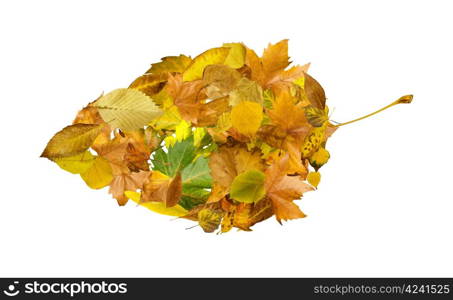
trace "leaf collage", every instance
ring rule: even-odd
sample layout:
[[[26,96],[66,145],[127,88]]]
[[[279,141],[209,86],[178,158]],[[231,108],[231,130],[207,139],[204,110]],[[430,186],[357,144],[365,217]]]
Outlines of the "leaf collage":
[[[321,179],[319,169],[331,158],[325,144],[339,125],[329,121],[325,92],[321,86],[308,72],[309,64],[289,66],[288,39],[268,46],[260,56],[242,43],[227,43],[219,47],[210,49],[193,58],[185,55],[164,57],[131,83],[129,87],[117,89],[99,97],[78,112],[72,124],[62,129],[51,138],[41,156],[51,160],[64,170],[76,174],[92,189],[107,188],[121,206],[131,200],[157,213],[195,221],[206,232],[229,232],[233,227],[249,232],[254,224],[274,216],[278,222],[306,217],[296,202],[306,193],[317,189]],[[412,96],[404,96],[397,103],[409,103]]]

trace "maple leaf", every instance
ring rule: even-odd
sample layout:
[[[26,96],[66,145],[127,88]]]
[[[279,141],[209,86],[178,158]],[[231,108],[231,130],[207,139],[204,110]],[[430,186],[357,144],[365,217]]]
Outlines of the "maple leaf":
[[[305,215],[293,201],[299,199],[305,192],[313,190],[311,186],[307,184],[298,176],[288,176],[287,172],[289,168],[289,156],[286,155],[268,168],[265,172],[266,178],[264,183],[267,195],[271,200],[276,218],[281,224],[281,220],[287,220],[306,217]]]
[[[138,189],[142,189],[144,183],[149,176],[149,171],[139,171],[141,172],[136,172],[125,174],[115,175],[110,184],[109,193],[117,200],[119,205],[125,205],[128,199],[123,192],[128,191],[134,191]]]
[[[301,163],[302,155],[301,149],[304,140],[310,131],[311,126],[305,118],[305,112],[303,108],[300,104],[296,104],[296,99],[288,93],[282,93],[275,99],[272,110],[267,111],[272,124],[263,128],[260,135],[267,143],[274,146],[285,150],[289,153],[291,166],[291,170],[297,173],[306,174],[307,171],[305,166]]]
[[[147,202],[151,201],[158,202],[163,202],[166,207],[171,207],[177,205],[181,199],[182,191],[182,185],[181,174],[179,173],[173,178],[169,178],[169,177],[157,171],[153,171],[147,182],[143,186],[143,192],[141,195],[141,202]]]
[[[166,86],[166,90],[173,99],[174,100],[174,104],[178,109],[184,119],[189,122],[196,123],[198,119],[202,105],[203,103],[201,101],[206,98],[202,90],[205,84],[202,80],[198,80],[186,82],[183,82],[181,75],[176,75],[174,76],[170,75]]]

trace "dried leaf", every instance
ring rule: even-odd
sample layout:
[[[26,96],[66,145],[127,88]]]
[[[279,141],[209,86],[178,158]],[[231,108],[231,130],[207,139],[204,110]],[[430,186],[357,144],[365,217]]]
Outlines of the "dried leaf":
[[[162,115],[162,111],[155,104],[150,97],[139,91],[132,89],[117,89],[105,95],[95,102],[93,106],[97,107],[101,116],[105,122],[109,123],[112,127],[124,130],[135,130],[144,126],[154,119]]]
[[[47,145],[41,156],[51,159],[66,157],[70,157],[85,152],[93,143],[96,138],[100,133],[104,125],[100,124],[75,124],[66,127],[54,135]]]
[[[210,49],[206,51],[194,58],[192,62],[184,72],[183,75],[183,81],[193,81],[202,78],[203,72],[206,66],[216,64],[223,64],[227,56],[231,49],[227,47],[220,47],[216,48]]]
[[[73,156],[67,157],[55,158],[54,161],[59,167],[65,170],[74,174],[80,174],[85,172],[93,165],[95,158],[88,150],[84,152]]]

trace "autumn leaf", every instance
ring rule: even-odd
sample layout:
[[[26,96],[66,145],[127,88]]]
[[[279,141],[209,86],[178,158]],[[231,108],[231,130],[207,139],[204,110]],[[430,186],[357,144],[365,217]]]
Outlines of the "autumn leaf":
[[[100,189],[106,186],[108,186],[113,179],[112,169],[108,161],[102,157],[98,156],[95,159],[92,165],[85,172],[80,174],[81,177],[90,188],[95,189]]]
[[[288,39],[279,42],[275,44],[270,44],[264,51],[262,57],[262,63],[264,72],[266,73],[268,77],[272,76],[275,73],[283,70],[290,64],[288,54]]]
[[[70,157],[85,152],[93,143],[96,138],[100,133],[103,127],[101,124],[74,124],[66,127],[54,135],[47,145],[41,156],[51,159],[66,157]]]
[[[162,112],[156,105],[151,98],[138,90],[130,89],[117,89],[105,95],[95,102],[93,106],[97,107],[101,116],[105,122],[109,123],[112,127],[124,130],[135,130],[146,125],[152,120],[160,116]]]
[[[219,64],[220,65],[210,65],[205,68],[203,75],[203,81],[208,85],[207,90],[207,94],[209,98],[213,99],[223,97],[227,95],[231,91],[235,88],[241,78],[241,74],[234,69],[228,66]]]
[[[264,171],[264,163],[258,152],[249,152],[245,148],[238,146],[233,147],[221,147],[218,152],[212,153],[209,160],[209,165],[214,182],[224,187],[230,187],[231,184],[236,176],[241,173],[252,170]]]
[[[305,95],[313,106],[319,109],[324,110],[325,108],[325,104],[326,98],[324,90],[320,84],[311,76],[309,74],[305,73],[304,78],[305,76],[304,87]]]
[[[240,102],[245,101],[256,102],[263,105],[263,91],[260,85],[253,81],[243,77],[236,84],[235,88],[229,94],[229,102],[231,106],[237,106]]]
[[[202,105],[204,103],[200,102],[206,97],[201,91],[205,84],[202,80],[198,80],[187,82],[183,82],[181,75],[176,75],[174,76],[169,76],[169,78],[166,86],[166,90],[173,99],[174,100],[174,104],[178,109],[181,115],[185,120],[189,122],[196,123],[198,119]]]
[[[140,91],[149,96],[154,96],[161,88],[161,84],[166,82],[168,78],[168,74],[164,73],[160,73],[156,74],[145,74],[141,76],[136,79],[129,85],[129,89],[132,89]]]
[[[263,107],[259,103],[247,101],[244,101],[235,106],[234,106],[231,112],[231,116],[232,126],[236,129],[242,134],[249,136],[253,136],[258,130],[260,126],[263,119]]]
[[[161,59],[163,61],[156,63],[152,64],[150,69],[145,72],[147,74],[159,74],[168,72],[175,73],[183,73],[187,68],[191,64],[192,60],[190,57],[183,55],[177,56],[168,56]]]
[[[205,232],[210,233],[214,231],[219,227],[222,217],[222,212],[220,211],[207,208],[203,208],[205,209],[201,209],[198,213],[198,221],[200,226]]]
[[[93,164],[95,160],[95,156],[93,155],[88,150],[84,152],[73,156],[56,158],[55,157],[54,161],[59,167],[65,170],[74,174],[80,174],[86,172]]]
[[[321,174],[318,172],[310,172],[307,176],[307,180],[313,187],[317,188],[320,182],[321,178]]]
[[[179,205],[176,205],[172,207],[166,207],[164,203],[162,202],[141,202],[140,197],[141,199],[141,195],[139,192],[131,191],[125,191],[124,193],[127,198],[134,201],[136,203],[154,212],[161,214],[170,216],[181,217],[185,216],[185,215],[189,212]]]
[[[306,217],[305,215],[293,201],[299,199],[305,192],[313,190],[311,186],[305,183],[302,179],[297,176],[288,176],[287,171],[289,167],[289,156],[287,155],[269,167],[265,172],[266,178],[264,183],[267,195],[271,200],[276,218],[281,224],[281,220],[287,220]]]
[[[203,72],[206,66],[210,65],[219,64],[223,64],[226,58],[230,51],[230,48],[226,47],[220,47],[216,48],[210,49],[206,51],[194,58],[192,62],[184,72],[183,75],[183,81],[193,81],[202,78]]]
[[[117,200],[119,205],[126,205],[128,198],[124,195],[125,191],[134,191],[138,189],[142,189],[144,183],[149,176],[149,171],[142,171],[138,172],[134,172],[126,174],[115,175],[110,184],[109,192]]]
[[[235,200],[245,203],[253,203],[257,202],[263,198],[265,194],[264,185],[265,176],[263,172],[255,170],[250,170],[236,176],[231,185],[230,196]]]
[[[230,48],[230,52],[229,50],[227,57],[225,59],[224,64],[231,67],[236,69],[240,68],[244,65],[245,61],[245,57],[246,51],[245,46],[241,43],[224,43],[222,47],[226,47]]]

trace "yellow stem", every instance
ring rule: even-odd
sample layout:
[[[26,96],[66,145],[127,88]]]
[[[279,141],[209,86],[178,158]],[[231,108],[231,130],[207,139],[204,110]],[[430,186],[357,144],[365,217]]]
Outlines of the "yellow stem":
[[[337,127],[338,127],[356,122],[372,116],[389,108],[395,105],[403,103],[408,104],[406,103],[411,103],[413,98],[413,95],[405,95],[388,105],[376,111],[366,115],[353,120],[335,125]]]

